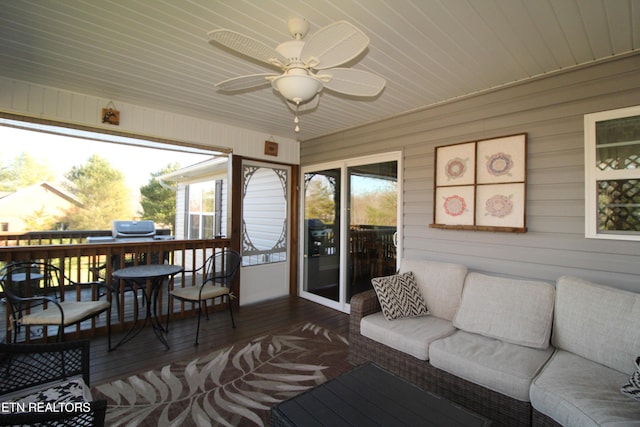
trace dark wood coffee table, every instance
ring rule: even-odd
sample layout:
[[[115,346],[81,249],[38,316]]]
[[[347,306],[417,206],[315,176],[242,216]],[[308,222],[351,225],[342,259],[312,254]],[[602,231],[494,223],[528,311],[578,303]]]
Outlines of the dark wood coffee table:
[[[303,426],[307,427],[320,426],[412,426],[440,426],[444,427],[461,426],[490,426],[490,421],[432,393],[423,390],[399,377],[392,374],[373,364],[364,364],[338,377],[279,404],[271,409],[271,425],[276,427],[283,426]]]

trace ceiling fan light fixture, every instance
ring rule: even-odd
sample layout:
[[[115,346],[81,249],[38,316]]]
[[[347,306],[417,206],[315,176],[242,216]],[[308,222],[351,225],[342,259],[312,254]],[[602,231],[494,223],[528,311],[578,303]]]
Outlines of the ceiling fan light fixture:
[[[217,89],[227,91],[239,91],[261,86],[270,82],[273,88],[285,98],[287,106],[295,112],[294,124],[296,133],[300,130],[298,113],[314,110],[319,104],[319,94],[325,87],[333,93],[340,93],[356,97],[376,97],[382,90],[386,83],[384,79],[369,72],[338,67],[353,60],[363,53],[369,44],[369,38],[358,28],[346,21],[338,21],[319,29],[305,41],[301,40],[307,35],[309,23],[300,17],[289,20],[289,29],[293,39],[282,43],[273,48],[260,41],[232,30],[222,29],[207,32],[213,45],[221,45],[238,53],[279,69],[283,74],[266,73],[235,77],[216,84]],[[317,74],[321,69],[324,74]]]
[[[288,100],[297,104],[304,103],[312,99],[323,87],[322,82],[314,77],[309,75],[299,75],[285,74],[272,80],[272,86]]]

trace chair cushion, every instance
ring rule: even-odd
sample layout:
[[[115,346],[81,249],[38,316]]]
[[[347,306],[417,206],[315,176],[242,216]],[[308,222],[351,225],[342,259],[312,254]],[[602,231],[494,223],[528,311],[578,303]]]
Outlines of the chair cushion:
[[[636,293],[596,284],[572,276],[563,276],[558,279],[557,285],[553,341],[555,347],[566,350],[629,375],[636,369],[634,361],[638,355],[640,338],[640,293]]]
[[[110,307],[109,301],[64,301],[60,303],[64,312],[64,324],[69,325],[77,322],[85,318],[103,311]],[[22,316],[20,323],[24,325],[59,325],[61,322],[61,315],[60,311],[55,304],[49,303],[48,308],[31,312]]]
[[[558,349],[532,383],[530,393],[532,407],[564,426],[586,427],[605,426],[640,426],[640,403],[629,398],[620,393],[620,385],[628,379],[628,375],[569,352]]]
[[[412,259],[402,259],[400,264],[399,273],[404,273],[409,271],[413,272],[419,289],[429,310],[430,314],[443,319],[452,320],[460,303],[464,281],[467,274],[467,268],[460,264]]]
[[[182,288],[177,288],[172,291],[171,294],[180,299],[191,301],[198,301],[201,295],[201,300],[205,300],[229,294],[229,289],[221,286],[215,286],[211,283],[207,283],[202,290],[202,294],[200,294],[201,286],[189,286]]]
[[[433,342],[429,348],[429,360],[432,365],[447,372],[471,382],[521,401],[528,402],[531,382],[553,353],[553,348],[539,349],[513,344],[480,335],[459,331],[450,336]]]
[[[462,330],[501,340],[510,343],[536,348],[544,349],[549,347],[552,327],[555,295],[555,289],[552,284],[539,281],[523,280],[492,276],[473,272],[468,274],[465,283],[460,306],[453,321],[454,326]]]
[[[429,313],[422,296],[418,289],[413,272],[408,272],[402,274],[373,278],[371,282],[378,297],[384,317],[388,320],[425,315]]]
[[[440,319],[432,315],[399,319],[389,322],[380,311],[376,313],[362,318],[360,327],[362,335],[396,350],[406,353],[421,360],[428,360],[430,344],[436,340],[450,335],[456,331],[450,320]]]

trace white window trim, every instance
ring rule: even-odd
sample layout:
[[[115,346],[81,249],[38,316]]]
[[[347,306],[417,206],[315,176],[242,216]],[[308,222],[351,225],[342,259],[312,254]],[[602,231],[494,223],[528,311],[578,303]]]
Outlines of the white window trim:
[[[185,234],[188,239],[195,239],[212,238],[215,236],[203,236],[203,220],[205,216],[212,217],[214,222],[214,235],[215,233],[216,209],[218,201],[214,199],[214,211],[209,211],[191,212],[190,202],[192,186],[209,183],[213,183],[214,191],[214,198],[215,196],[215,186],[216,179],[207,178],[202,180],[194,181],[187,184],[188,189],[185,193],[186,198],[185,205],[186,209],[187,229]],[[199,216],[198,237],[191,237],[192,216]],[[202,191],[199,191],[200,201],[202,207]]]
[[[596,185],[597,181],[608,180],[640,179],[640,169],[609,170],[603,171],[596,168],[596,122],[604,121],[614,119],[640,115],[640,106],[625,108],[589,114],[584,116],[585,151],[585,237],[589,238],[640,241],[640,234],[635,234],[617,233],[613,232],[603,233],[598,233],[597,202],[597,189]]]

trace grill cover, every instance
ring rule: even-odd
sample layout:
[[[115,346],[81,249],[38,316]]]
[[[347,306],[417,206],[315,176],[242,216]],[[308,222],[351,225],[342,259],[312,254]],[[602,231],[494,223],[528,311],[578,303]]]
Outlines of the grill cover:
[[[115,239],[132,238],[153,238],[156,233],[154,222],[150,220],[134,221],[115,220],[112,224],[112,234]]]

